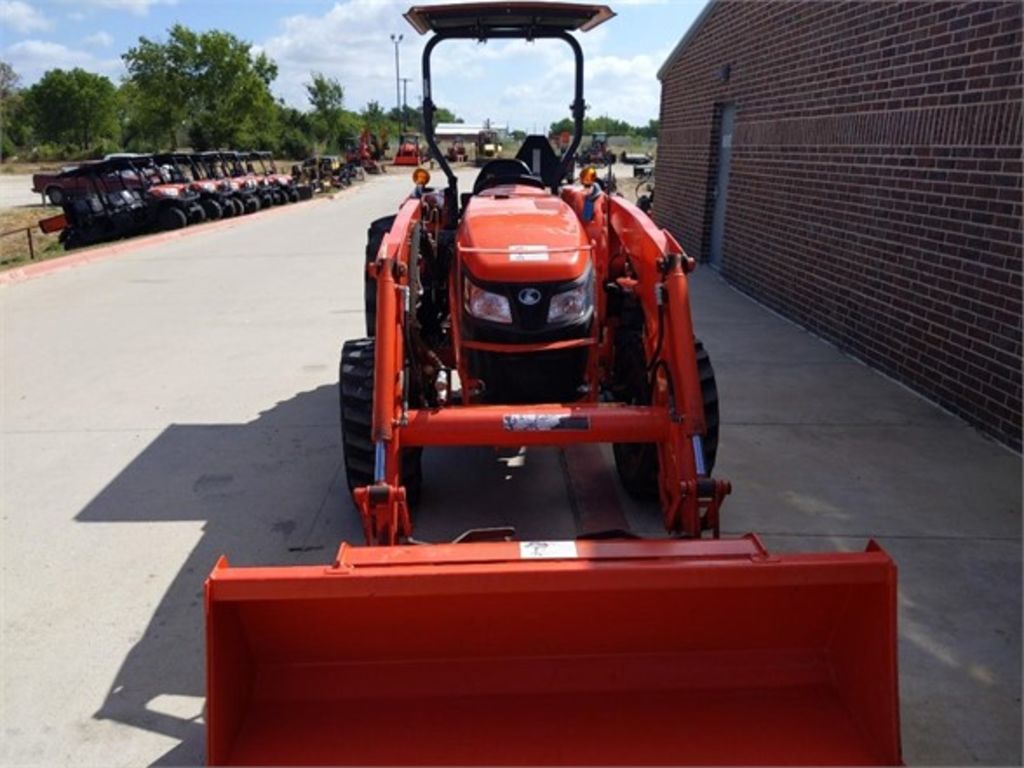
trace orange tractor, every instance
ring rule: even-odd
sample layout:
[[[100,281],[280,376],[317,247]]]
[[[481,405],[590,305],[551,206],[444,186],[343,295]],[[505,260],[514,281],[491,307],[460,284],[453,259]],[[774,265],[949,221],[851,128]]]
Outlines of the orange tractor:
[[[420,143],[420,135],[413,133],[406,133],[399,136],[399,148],[394,158],[393,165],[400,166],[419,166],[423,155]]]
[[[415,188],[394,216],[371,225],[367,270],[367,338],[345,342],[339,372],[345,472],[369,547],[342,544],[333,562],[317,567],[231,567],[222,559],[207,581],[208,760],[215,764],[895,764],[900,762],[896,653],[896,576],[893,561],[873,542],[862,553],[770,554],[755,536],[719,538],[720,519],[730,483],[712,476],[719,433],[714,372],[691,323],[688,276],[696,266],[673,237],[626,199],[605,193],[590,168],[565,185],[584,129],[583,56],[577,37],[613,16],[606,6],[532,2],[417,6],[405,15],[419,33],[433,32],[423,51],[425,140],[448,180],[446,189],[432,190],[426,170],[414,171]],[[413,544],[412,512],[422,483],[421,450],[437,446],[567,446],[579,443],[611,443],[621,483],[630,494],[658,499],[668,537],[643,540],[622,532],[570,541],[463,540],[449,544]],[[557,39],[570,46],[576,62],[573,139],[558,158],[545,136],[528,137],[516,157],[486,164],[466,195],[432,133],[431,54],[444,40]]]

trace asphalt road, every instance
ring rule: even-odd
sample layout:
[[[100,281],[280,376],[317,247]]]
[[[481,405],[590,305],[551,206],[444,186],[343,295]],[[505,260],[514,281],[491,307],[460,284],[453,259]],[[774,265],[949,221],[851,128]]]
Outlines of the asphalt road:
[[[340,473],[336,387],[341,340],[362,335],[362,262],[366,223],[393,211],[409,187],[406,174],[393,172],[331,201],[309,204],[0,289],[3,322],[2,719],[0,763],[26,765],[93,764],[111,766],[194,764],[203,761],[203,580],[218,556],[227,553],[233,564],[327,563],[341,540],[360,541],[359,527]],[[859,550],[869,536],[877,536],[899,561],[903,719],[908,763],[1016,763],[1020,762],[1020,459],[979,436],[963,424],[749,301],[706,271],[694,279],[695,324],[716,362],[725,418],[718,471],[737,486],[724,511],[727,533],[760,530],[776,549]],[[540,451],[426,450],[424,499],[416,511],[417,537],[445,541],[471,526],[513,524],[523,538],[571,538],[582,525],[578,496],[599,493],[638,531],[658,532],[657,509],[633,505],[589,475],[594,458]]]

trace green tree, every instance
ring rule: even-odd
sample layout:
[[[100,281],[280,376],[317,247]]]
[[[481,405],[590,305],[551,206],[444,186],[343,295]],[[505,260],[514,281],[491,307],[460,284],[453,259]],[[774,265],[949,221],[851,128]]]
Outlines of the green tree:
[[[8,62],[0,61],[0,160],[6,159],[13,155],[17,147],[23,146],[28,143],[31,131],[31,123],[20,86],[20,77]]]
[[[44,142],[73,145],[85,150],[101,140],[111,140],[118,136],[117,89],[107,77],[76,68],[71,70],[54,69],[46,72],[40,80],[25,92],[26,103],[37,138]]]
[[[421,107],[414,107],[406,106],[405,111],[405,117],[404,122],[406,129],[411,132],[417,132],[423,130],[423,115]],[[441,123],[455,123],[464,122],[453,111],[437,105],[434,115],[434,125]],[[392,108],[388,113],[388,118],[397,126],[401,112],[396,108]]]
[[[269,85],[277,76],[277,66],[262,53],[254,54],[250,44],[224,31],[214,30],[198,33],[178,23],[169,30],[167,42],[157,42],[141,36],[137,44],[123,55],[133,96],[129,115],[138,135],[159,139],[161,144],[174,148],[184,134],[197,150],[221,146],[246,146],[273,132],[277,112]]]
[[[625,121],[605,116],[593,117],[587,117],[584,121],[584,134],[591,134],[597,132],[607,133],[611,136],[648,136],[653,125],[653,137],[657,137],[657,120],[651,120],[646,128],[634,126]],[[567,117],[555,122],[550,125],[550,134],[557,135],[566,131],[571,133],[573,129],[573,120]]]
[[[297,109],[286,106],[283,102],[279,102],[277,109],[277,123],[279,127],[278,141],[273,149],[290,159],[299,159],[304,158],[313,153],[312,130],[310,116]]]
[[[311,81],[305,84],[308,99],[312,108],[311,125],[318,146],[323,149],[337,141],[342,132],[344,90],[338,81],[317,72],[312,72]]]

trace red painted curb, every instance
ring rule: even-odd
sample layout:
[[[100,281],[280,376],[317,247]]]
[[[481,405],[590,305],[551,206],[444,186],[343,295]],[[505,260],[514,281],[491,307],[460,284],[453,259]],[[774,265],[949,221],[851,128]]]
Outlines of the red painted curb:
[[[302,205],[290,204],[260,211],[257,218],[249,215],[191,226],[178,230],[137,237],[28,265],[0,272],[0,286],[15,284],[37,277],[103,260],[122,254],[140,250],[169,241],[240,226],[250,221],[265,220],[275,215],[293,211],[311,204],[326,202],[335,199],[336,195],[349,190],[341,190],[326,197],[315,198]]]

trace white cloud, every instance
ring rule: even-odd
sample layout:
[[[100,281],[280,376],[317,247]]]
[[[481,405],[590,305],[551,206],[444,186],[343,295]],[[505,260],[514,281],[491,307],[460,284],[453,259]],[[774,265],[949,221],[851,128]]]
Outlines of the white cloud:
[[[45,71],[56,68],[68,69],[78,67],[117,79],[123,72],[122,61],[117,58],[101,58],[87,51],[73,49],[58,43],[31,39],[21,41],[0,50],[4,60],[8,61],[26,84],[30,84],[38,80]]]
[[[0,0],[0,21],[3,27],[8,27],[21,34],[27,34],[34,31],[48,30],[52,28],[52,22],[45,17],[40,11],[27,3],[20,0]]]
[[[112,45],[114,41],[114,39],[112,35],[104,31],[99,31],[84,38],[83,42],[89,45],[99,47],[108,47]]]
[[[177,0],[86,0],[87,3],[103,9],[125,11],[138,15],[146,15],[151,7],[155,5],[172,5],[176,4]]]
[[[154,5],[176,5],[179,0],[61,0],[66,5],[73,4],[77,9],[69,13],[69,18],[80,20],[84,18],[88,12],[93,10],[122,12],[138,16],[145,16]]]
[[[400,16],[404,5],[386,0],[348,0],[336,3],[324,15],[314,16],[302,14],[286,17],[280,23],[283,31],[265,41],[261,47],[279,66],[279,76],[273,87],[288,102],[296,106],[307,106],[303,84],[308,81],[311,71],[320,71],[339,80],[345,86],[347,106],[360,109],[368,100],[377,99],[387,108],[393,104],[394,82],[394,48],[389,39],[389,33],[401,33],[405,37],[400,45],[401,61],[405,65],[403,75],[415,78],[412,91],[417,94],[419,66],[414,64],[422,48],[422,41]]]
[[[395,104],[395,75],[394,48],[388,36],[393,33],[404,34],[400,47],[402,77],[412,78],[408,85],[408,103],[415,104],[420,97],[420,58],[427,36],[418,36],[401,17],[409,4],[407,0],[339,0],[322,15],[296,14],[280,20],[280,31],[258,46],[279,65],[279,75],[273,89],[290,104],[304,109],[307,105],[303,84],[315,70],[337,79],[345,87],[346,107],[360,109],[370,100],[378,100],[387,110]],[[432,63],[435,102],[452,110],[471,123],[490,118],[497,124],[541,130],[549,123],[568,115],[572,98],[573,66],[570,48],[558,41],[515,41],[491,41],[483,45],[468,41],[448,41],[435,48]],[[658,115],[659,86],[655,72],[665,57],[651,53],[623,57],[602,55],[602,50],[612,38],[605,27],[577,36],[585,50],[586,96],[592,115],[607,114],[641,124]],[[639,42],[645,49],[644,36],[638,36]]]

